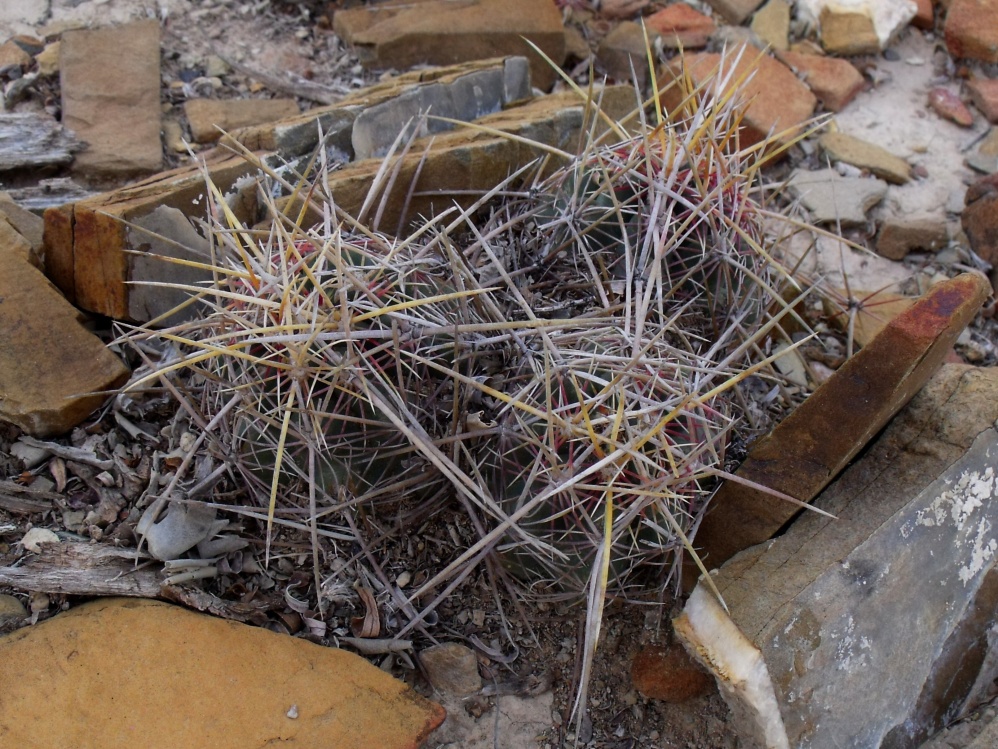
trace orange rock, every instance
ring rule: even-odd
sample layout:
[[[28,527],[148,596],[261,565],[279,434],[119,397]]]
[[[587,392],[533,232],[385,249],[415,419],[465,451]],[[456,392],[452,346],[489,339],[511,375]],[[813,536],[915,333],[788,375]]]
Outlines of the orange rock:
[[[998,124],[998,79],[975,77],[966,82],[967,90],[975,107],[984,115],[987,120],[993,124]]]
[[[957,95],[945,88],[937,87],[930,90],[928,97],[929,106],[940,116],[953,122],[963,127],[971,127],[973,123],[973,117],[969,110]]]
[[[906,311],[890,321],[878,336],[849,360],[767,436],[757,442],[736,473],[739,477],[794,497],[801,502],[810,502],[920,389],[940,365],[960,333],[974,317],[992,289],[984,275],[967,273],[936,285]],[[693,541],[709,568],[716,568],[740,551],[769,539],[800,510],[797,506],[760,491],[727,480],[716,493]],[[684,585],[691,590],[695,575],[686,574]]]
[[[713,685],[713,680],[698,664],[693,661],[682,646],[678,645],[665,646],[654,645],[645,647],[638,652],[632,664],[631,677],[634,687],[645,697],[672,703],[683,702],[708,693]]]
[[[917,28],[927,30],[934,28],[935,21],[933,4],[932,0],[915,0],[917,7],[916,14],[911,23]]]
[[[840,9],[833,6],[822,7],[820,18],[821,40],[822,47],[831,54],[851,56],[878,53],[882,47],[870,15],[865,12],[853,12]]]
[[[648,29],[659,34],[664,46],[677,48],[692,49],[704,47],[716,29],[716,25],[713,19],[699,12],[685,3],[676,3],[663,8],[645,19],[645,24]]]
[[[349,747],[353,749],[415,749],[444,718],[443,709],[358,656],[234,622],[221,620],[153,600],[106,599],[84,604],[43,623],[0,638],[0,659],[15,677],[7,680],[0,706],[0,744],[25,749],[60,746],[87,749],[177,748],[252,749],[280,745],[308,747]]]
[[[838,113],[855,98],[865,85],[865,81],[861,73],[848,61],[838,58],[790,51],[779,54],[780,59],[797,72],[827,110]]]
[[[975,59],[990,63],[998,62],[998,0],[952,0],[949,5],[944,30],[947,48],[954,57]]]
[[[742,145],[749,145],[763,141],[772,133],[780,144],[791,140],[803,131],[816,105],[816,97],[783,63],[750,47],[744,45],[728,53],[722,73],[730,78],[729,89],[740,81],[745,81],[740,93],[745,106],[742,135]],[[662,103],[669,112],[676,111],[681,105],[684,97],[679,83],[684,69],[698,88],[722,72],[721,55],[714,53],[698,53],[673,60],[661,73],[659,79]],[[732,65],[737,56],[737,64]]]
[[[280,120],[298,115],[300,110],[293,99],[241,99],[229,100],[191,99],[184,104],[184,110],[190,124],[193,138],[196,142],[206,143],[218,140],[221,135],[220,129],[230,133],[233,129],[253,126]]]

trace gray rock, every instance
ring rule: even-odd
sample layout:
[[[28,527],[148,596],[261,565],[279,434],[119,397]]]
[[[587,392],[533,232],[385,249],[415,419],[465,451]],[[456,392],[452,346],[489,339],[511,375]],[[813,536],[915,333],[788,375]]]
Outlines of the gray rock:
[[[200,502],[174,502],[170,504],[165,516],[161,519],[157,519],[166,502],[161,499],[153,503],[145,512],[136,527],[136,532],[141,535],[148,546],[149,553],[155,558],[164,561],[175,560],[182,554],[210,536],[215,526],[216,510]]]
[[[8,624],[21,621],[28,616],[27,611],[19,599],[13,596],[5,594],[0,594],[0,628]]]
[[[744,638],[737,655],[746,663],[753,651],[761,658],[739,681],[725,673],[722,686],[745,737],[777,746],[836,747],[913,747],[985,697],[998,672],[993,646],[998,640],[998,572],[994,565],[998,542],[998,430],[998,370],[946,364],[867,452],[814,502],[837,519],[805,513],[783,536],[734,556],[714,579],[731,613],[728,620],[701,582],[675,626],[693,652],[714,663],[716,676],[736,653],[724,643]],[[737,628],[735,637],[711,638],[710,630],[725,623]]]
[[[446,695],[462,696],[478,692],[482,687],[482,680],[478,671],[477,657],[471,649],[458,643],[444,643],[424,649],[418,657],[433,688]]]
[[[866,212],[882,200],[887,193],[887,183],[877,178],[849,178],[840,176],[833,168],[813,171],[795,171],[791,177],[788,184],[792,192],[810,212],[815,223],[838,223],[844,227],[861,225],[866,222]]]

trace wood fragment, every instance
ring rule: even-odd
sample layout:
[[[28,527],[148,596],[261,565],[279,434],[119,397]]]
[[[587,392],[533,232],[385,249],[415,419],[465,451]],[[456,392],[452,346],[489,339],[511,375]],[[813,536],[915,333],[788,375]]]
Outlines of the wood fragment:
[[[43,449],[58,457],[68,460],[89,465],[105,471],[113,470],[115,465],[113,460],[103,460],[97,457],[93,451],[67,446],[54,442],[39,440],[25,435],[20,438],[21,442],[30,446]]]
[[[97,194],[82,187],[66,177],[41,180],[36,186],[7,190],[8,194],[24,209],[32,211],[39,211],[71,203],[91,197]]]
[[[17,567],[0,567],[0,584],[28,591],[93,596],[123,596],[153,598],[160,596],[160,565],[144,566],[135,564],[149,559],[147,555],[132,549],[124,549],[85,543],[67,543],[45,545],[41,554],[26,556]]]
[[[43,513],[54,508],[51,501],[30,499],[31,498],[21,497],[0,492],[0,509],[10,512],[20,514],[30,514]]]
[[[0,171],[7,171],[20,168],[62,164],[72,161],[74,152],[82,150],[83,146],[77,139],[51,116],[37,113],[0,113]]]
[[[309,81],[286,71],[284,77],[265,71],[249,67],[227,57],[222,56],[223,61],[236,71],[260,82],[272,91],[290,95],[327,105],[337,103],[348,93],[348,89],[339,90]]]

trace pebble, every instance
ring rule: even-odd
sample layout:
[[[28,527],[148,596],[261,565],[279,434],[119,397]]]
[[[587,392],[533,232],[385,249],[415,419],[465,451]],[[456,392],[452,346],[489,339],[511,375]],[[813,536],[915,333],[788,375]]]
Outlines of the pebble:
[[[902,184],[911,180],[911,167],[907,162],[880,147],[856,137],[839,132],[832,132],[822,135],[819,141],[822,148],[831,159],[848,163],[872,173],[878,177],[895,184]]]
[[[937,87],[930,91],[928,97],[929,106],[940,116],[953,122],[963,127],[971,127],[973,123],[973,116],[967,107],[957,95],[945,88]]]
[[[12,622],[22,620],[28,616],[28,612],[20,600],[12,595],[0,594],[0,627]]]
[[[480,691],[482,687],[482,680],[478,670],[478,660],[473,650],[458,643],[443,643],[424,649],[419,655],[419,660],[426,672],[427,677],[434,689],[446,695],[463,696]]]

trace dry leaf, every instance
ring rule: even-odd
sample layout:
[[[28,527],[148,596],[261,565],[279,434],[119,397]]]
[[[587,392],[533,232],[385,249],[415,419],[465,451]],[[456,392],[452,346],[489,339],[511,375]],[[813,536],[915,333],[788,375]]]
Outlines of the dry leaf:
[[[377,603],[372,592],[367,587],[357,586],[356,590],[365,608],[365,616],[352,618],[350,624],[353,635],[358,638],[377,638],[380,634],[380,618]]]

